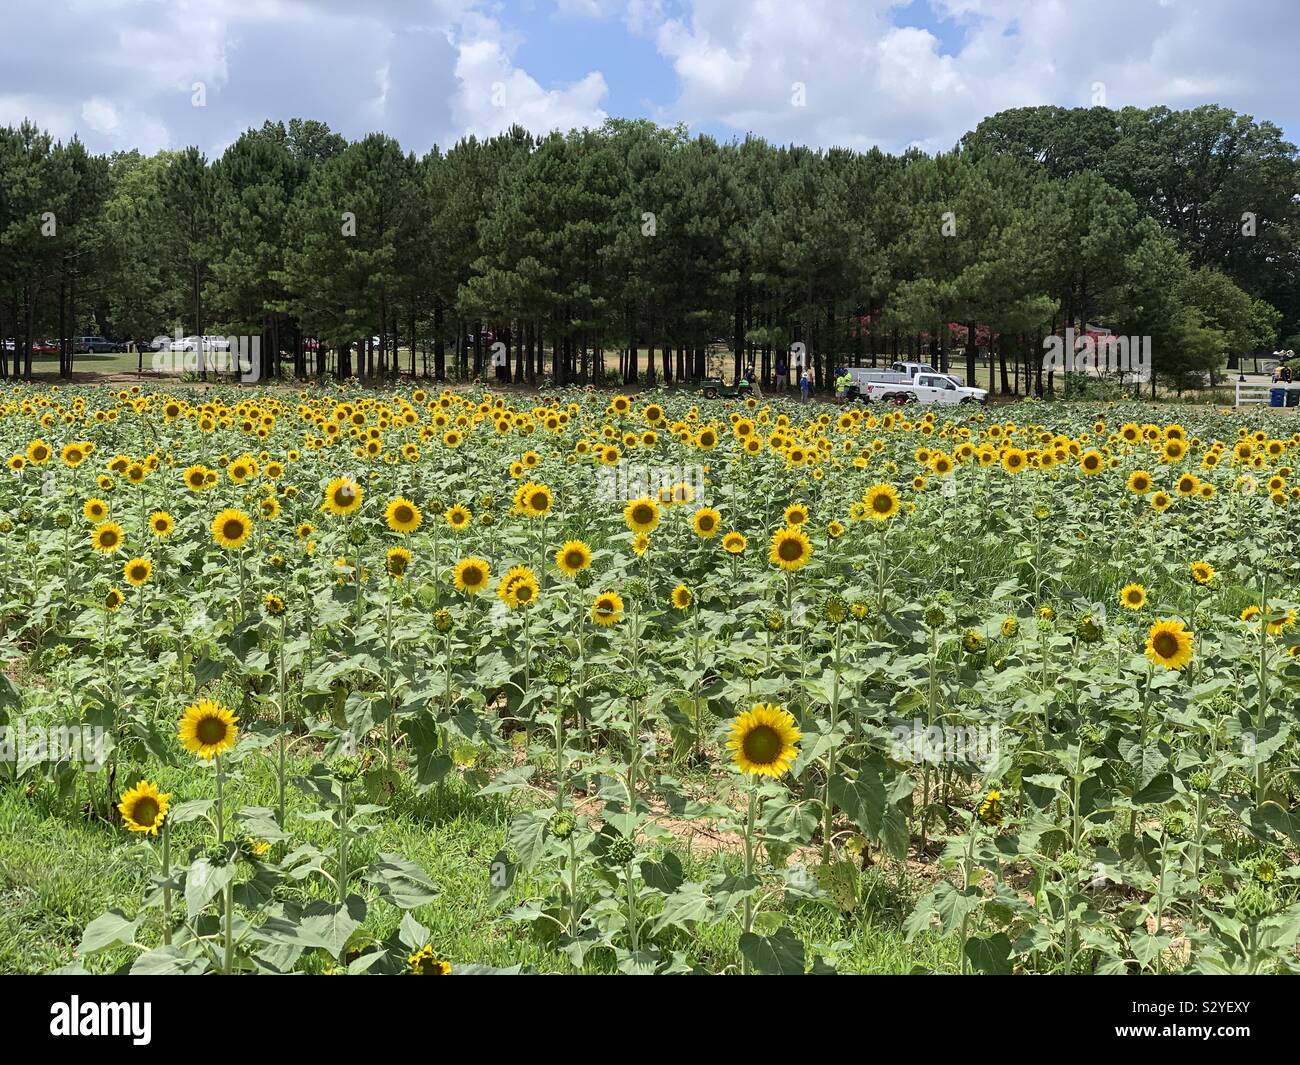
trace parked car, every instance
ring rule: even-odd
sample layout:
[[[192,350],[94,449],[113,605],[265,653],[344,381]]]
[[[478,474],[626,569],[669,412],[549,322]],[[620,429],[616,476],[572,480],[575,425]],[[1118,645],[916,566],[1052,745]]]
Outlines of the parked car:
[[[932,365],[915,362],[893,362],[890,368],[891,372],[902,373],[913,379],[920,373],[933,374],[940,372]]]
[[[867,383],[861,397],[868,401],[882,401],[900,403],[915,401],[925,404],[935,403],[945,405],[968,403],[987,403],[988,390],[965,386],[953,376],[935,373],[918,373],[911,377],[900,373],[893,380]]]
[[[81,336],[73,339],[73,352],[79,354],[85,353],[90,354],[115,353],[125,351],[127,346],[122,342],[110,340],[101,336]]]
[[[177,340],[173,339],[167,342],[161,350],[180,351],[228,351],[230,347],[229,341],[226,337],[210,335],[190,335]]]

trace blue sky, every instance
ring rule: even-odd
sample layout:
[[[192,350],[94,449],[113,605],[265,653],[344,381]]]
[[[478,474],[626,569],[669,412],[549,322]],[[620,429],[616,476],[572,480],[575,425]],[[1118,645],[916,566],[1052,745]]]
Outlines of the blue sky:
[[[0,69],[0,124],[31,119],[63,139],[77,134],[94,150],[175,148],[195,144],[212,156],[264,118],[317,117],[351,138],[382,129],[416,152],[520,123],[537,132],[598,124],[608,117],[645,117],[730,139],[752,132],[779,143],[946,150],[984,117],[1005,108],[1040,104],[1189,107],[1216,102],[1276,123],[1294,140],[1300,135],[1300,94],[1295,93],[1295,57],[1300,51],[1300,5],[1294,0],[862,0],[144,0],[6,0],[0,8],[0,40],[31,42],[31,47],[9,48]]]

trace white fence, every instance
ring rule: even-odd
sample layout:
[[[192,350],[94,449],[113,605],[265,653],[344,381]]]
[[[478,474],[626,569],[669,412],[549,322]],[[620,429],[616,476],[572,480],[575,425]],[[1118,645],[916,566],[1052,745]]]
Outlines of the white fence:
[[[1267,383],[1237,381],[1236,385],[1235,406],[1240,407],[1247,405],[1270,405],[1270,391],[1276,387],[1286,387],[1289,393],[1288,399],[1296,403],[1295,397],[1300,391],[1300,383],[1294,383],[1284,386]],[[1300,412],[1300,406],[1288,406],[1274,409],[1285,411]]]

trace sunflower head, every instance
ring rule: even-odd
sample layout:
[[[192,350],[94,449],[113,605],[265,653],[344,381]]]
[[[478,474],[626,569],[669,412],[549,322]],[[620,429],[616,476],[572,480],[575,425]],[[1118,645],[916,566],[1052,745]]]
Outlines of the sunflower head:
[[[681,611],[689,609],[694,604],[694,596],[691,590],[684,584],[679,584],[673,590],[671,594],[671,601],[674,608]]]
[[[453,531],[460,532],[468,528],[471,523],[472,515],[468,508],[460,504],[455,504],[446,510],[444,517],[447,524]]]
[[[234,550],[243,546],[252,533],[252,522],[248,515],[242,511],[234,508],[225,508],[212,519],[210,530],[215,543],[228,550]]]
[[[123,573],[127,582],[135,587],[140,587],[149,581],[152,571],[152,562],[148,559],[142,557],[129,560],[124,566]]]
[[[557,551],[555,555],[555,561],[558,568],[568,577],[573,577],[591,564],[592,556],[591,548],[582,540],[572,540],[563,544]]]
[[[647,496],[630,501],[624,509],[624,519],[629,529],[635,533],[649,533],[656,527],[660,519],[659,503]]]
[[[537,600],[540,593],[539,582],[533,570],[528,566],[518,565],[511,568],[502,579],[498,588],[498,597],[512,609],[522,608],[532,606]]]
[[[115,553],[123,543],[124,535],[121,526],[114,522],[103,522],[93,529],[91,535],[91,542],[94,549],[99,552],[106,554]]]
[[[722,544],[723,549],[728,553],[734,555],[738,555],[743,554],[747,546],[747,541],[743,534],[736,531],[730,531],[723,537]]]
[[[398,497],[389,502],[385,510],[385,520],[390,529],[397,533],[405,535],[412,533],[418,529],[423,519],[422,515],[418,507],[411,501],[403,497]]]
[[[389,549],[386,555],[386,571],[391,578],[399,581],[405,577],[413,557],[412,553],[409,549],[402,547],[394,547]]]
[[[621,619],[624,608],[623,598],[616,592],[608,591],[598,594],[593,600],[590,611],[592,621],[599,625],[606,626],[613,625]]]
[[[760,703],[736,716],[732,723],[727,745],[732,751],[733,762],[740,771],[748,775],[782,776],[790,770],[799,753],[798,744],[801,734],[792,715],[782,706]]]
[[[1119,594],[1119,601],[1122,606],[1132,610],[1138,610],[1145,606],[1147,599],[1146,590],[1142,585],[1135,583],[1129,583],[1122,588]]]
[[[140,780],[137,785],[122,794],[117,807],[123,818],[123,826],[132,831],[156,836],[167,815],[171,793],[160,793],[155,783]]]
[[[892,484],[882,483],[875,485],[868,489],[863,498],[866,509],[866,516],[877,522],[884,522],[893,518],[899,512],[899,494]]]
[[[1170,619],[1158,619],[1151,627],[1144,652],[1150,661],[1167,669],[1180,669],[1192,659],[1192,633],[1186,630],[1181,621]]]
[[[988,791],[981,801],[977,810],[977,815],[980,821],[992,827],[1001,826],[1004,816],[1002,795],[998,789]]]
[[[346,476],[333,479],[326,487],[323,509],[338,516],[347,516],[359,509],[362,503],[364,494],[360,485],[351,477]]]
[[[437,958],[430,945],[426,944],[417,951],[409,955],[407,961],[409,972],[414,975],[449,975],[453,969],[450,962]]]
[[[709,539],[716,535],[720,526],[720,515],[718,511],[709,507],[703,507],[694,514],[692,522],[693,529],[696,535],[704,539]]]
[[[483,559],[475,557],[468,557],[458,562],[453,571],[453,581],[457,590],[467,595],[476,595],[481,593],[487,588],[491,573],[489,564]]]
[[[796,571],[808,563],[812,556],[811,542],[799,526],[788,526],[776,530],[773,534],[769,548],[769,563],[787,572]]]
[[[238,719],[228,708],[212,700],[204,699],[187,707],[182,716],[179,728],[179,736],[184,748],[203,760],[209,760],[234,747],[238,737]]]

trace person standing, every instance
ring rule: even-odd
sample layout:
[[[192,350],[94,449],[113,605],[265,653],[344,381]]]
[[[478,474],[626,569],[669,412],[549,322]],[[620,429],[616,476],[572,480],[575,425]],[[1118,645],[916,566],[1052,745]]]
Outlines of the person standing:
[[[810,401],[813,383],[810,372],[804,371],[800,377],[801,402],[806,403]]]
[[[788,387],[788,363],[784,354],[778,354],[775,363],[775,389],[778,393],[782,393],[786,391]]]
[[[835,381],[837,399],[842,403],[847,401],[850,389],[853,384],[853,378],[846,368],[841,367]]]

